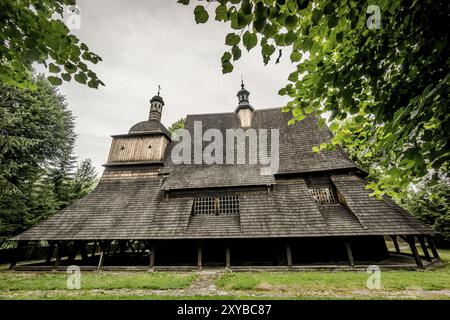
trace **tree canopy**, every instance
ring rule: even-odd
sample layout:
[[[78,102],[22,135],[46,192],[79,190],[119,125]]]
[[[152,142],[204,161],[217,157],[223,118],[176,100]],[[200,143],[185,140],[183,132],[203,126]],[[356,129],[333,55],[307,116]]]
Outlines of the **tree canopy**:
[[[42,64],[51,74],[47,79],[54,85],[60,85],[63,81],[69,81],[73,79],[78,82],[94,88],[104,84],[90,68],[89,64],[95,64],[102,59],[90,50],[85,43],[81,43],[75,35],[71,34],[69,28],[64,22],[64,14],[76,14],[76,12],[68,12],[70,5],[74,4],[75,0],[0,0],[0,80],[6,84],[23,88],[36,89],[35,85],[30,79],[31,70],[33,63]]]
[[[35,90],[26,89],[22,90],[14,86],[0,82],[0,241],[28,228],[84,195],[92,188],[96,180],[96,175],[90,161],[85,159],[75,171],[75,159],[73,155],[73,149],[76,136],[74,132],[74,119],[71,112],[67,107],[65,100],[42,75],[28,80],[33,82]]]
[[[315,151],[333,148],[336,144],[346,142],[354,149],[359,149],[361,158],[371,156],[371,167],[387,168],[384,177],[398,186],[405,187],[431,172],[433,181],[437,181],[439,172],[447,173],[450,165],[450,117],[448,97],[450,92],[448,17],[450,10],[450,3],[444,0],[366,1],[344,0],[339,1],[327,0],[310,1],[306,0],[221,0],[195,6],[194,13],[196,23],[206,23],[212,11],[215,20],[229,23],[232,30],[225,38],[225,44],[230,48],[221,56],[222,72],[227,73],[233,71],[233,62],[241,57],[242,49],[251,50],[259,44],[265,65],[275,58],[275,63],[288,55],[293,65],[293,71],[288,78],[288,84],[279,91],[279,95],[287,95],[292,99],[283,109],[292,112],[293,118],[290,122],[301,121],[308,113],[329,118],[330,129],[336,133],[332,143],[315,147]],[[348,124],[349,120],[357,130],[351,133],[352,141],[348,140]],[[188,0],[179,0],[184,5],[190,4]],[[384,189],[378,188],[376,192],[381,193]],[[371,186],[377,188],[383,184]]]

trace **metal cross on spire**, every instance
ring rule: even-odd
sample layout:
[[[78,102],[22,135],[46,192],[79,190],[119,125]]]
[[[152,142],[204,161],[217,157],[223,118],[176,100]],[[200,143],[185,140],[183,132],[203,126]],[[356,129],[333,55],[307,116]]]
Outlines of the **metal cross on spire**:
[[[160,92],[161,88],[159,84],[158,87],[158,91],[157,95],[160,96]]]
[[[244,89],[243,75],[241,73],[241,88]]]

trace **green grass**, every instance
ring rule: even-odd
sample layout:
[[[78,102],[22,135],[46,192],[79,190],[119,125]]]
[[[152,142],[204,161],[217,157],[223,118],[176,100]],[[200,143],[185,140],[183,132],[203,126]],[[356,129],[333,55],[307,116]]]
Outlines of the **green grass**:
[[[107,290],[118,289],[182,289],[188,287],[195,278],[195,274],[185,274],[158,272],[159,273],[125,273],[82,273],[81,278],[81,285],[84,290],[97,289],[103,289]],[[32,273],[10,272],[0,273],[0,290],[65,290],[68,274],[62,273]]]
[[[302,272],[278,273],[264,272],[252,273],[248,272],[242,273],[230,273],[224,275],[216,281],[216,285],[221,288],[227,290],[254,290],[258,291],[275,290],[329,290],[334,291],[357,290],[365,290],[368,274],[364,272],[315,272]],[[410,289],[415,290],[441,290],[450,289],[450,268],[448,264],[444,267],[429,271],[381,271],[381,290],[406,290]],[[450,250],[440,250],[440,254],[442,259],[447,262],[450,260]]]
[[[371,291],[366,288],[366,282],[369,274],[362,272],[265,272],[225,273],[216,280],[216,284],[220,289],[224,290],[226,295],[214,296],[198,296],[188,290],[179,296],[177,291],[167,291],[158,295],[153,291],[145,290],[165,290],[186,289],[197,277],[197,273],[153,272],[83,272],[81,278],[81,290],[67,290],[66,285],[68,274],[60,272],[26,272],[0,271],[0,299],[32,299],[119,300],[150,299],[154,300],[181,299],[316,299],[450,299],[444,292],[438,292],[434,290],[450,290],[450,250],[440,250],[441,259],[447,263],[442,267],[427,271],[382,271],[381,276],[382,291]]]

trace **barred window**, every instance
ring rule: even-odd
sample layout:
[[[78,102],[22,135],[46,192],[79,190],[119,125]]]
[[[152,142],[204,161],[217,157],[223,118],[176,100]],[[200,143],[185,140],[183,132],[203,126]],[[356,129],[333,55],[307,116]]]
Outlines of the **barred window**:
[[[192,212],[193,215],[222,214],[239,214],[239,197],[236,195],[229,196],[202,197],[200,197],[195,199],[194,202]]]
[[[309,190],[311,194],[314,199],[315,203],[320,204],[328,204],[335,203],[337,202],[334,195],[333,190],[331,187],[324,187],[322,188],[310,188]]]

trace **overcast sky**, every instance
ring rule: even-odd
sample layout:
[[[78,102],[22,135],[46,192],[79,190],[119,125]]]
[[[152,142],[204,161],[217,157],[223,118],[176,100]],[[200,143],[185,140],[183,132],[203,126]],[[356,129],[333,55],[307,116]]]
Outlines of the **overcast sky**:
[[[287,100],[277,94],[294,68],[289,61],[289,52],[284,52],[281,62],[276,65],[272,62],[267,66],[263,65],[259,46],[248,53],[243,48],[243,57],[234,64],[234,70],[231,74],[221,75],[220,58],[226,48],[224,44],[225,35],[231,31],[229,25],[211,20],[206,24],[196,25],[193,14],[195,2],[188,7],[178,4],[173,0],[76,0],[81,12],[81,28],[72,32],[93,51],[102,57],[103,61],[92,68],[106,85],[96,90],[75,82],[65,83],[61,86],[61,92],[66,96],[70,108],[76,117],[76,131],[78,135],[75,152],[78,159],[91,158],[98,171],[102,172],[109,150],[112,134],[126,133],[133,124],[147,119],[149,108],[149,100],[157,91],[157,84],[161,85],[161,94],[165,102],[162,118],[163,123],[167,128],[178,119],[190,114],[234,111],[237,104],[236,94],[240,87],[240,78],[242,73],[247,88],[250,92],[250,102],[256,109],[282,106]],[[217,5],[211,4],[210,11]]]

